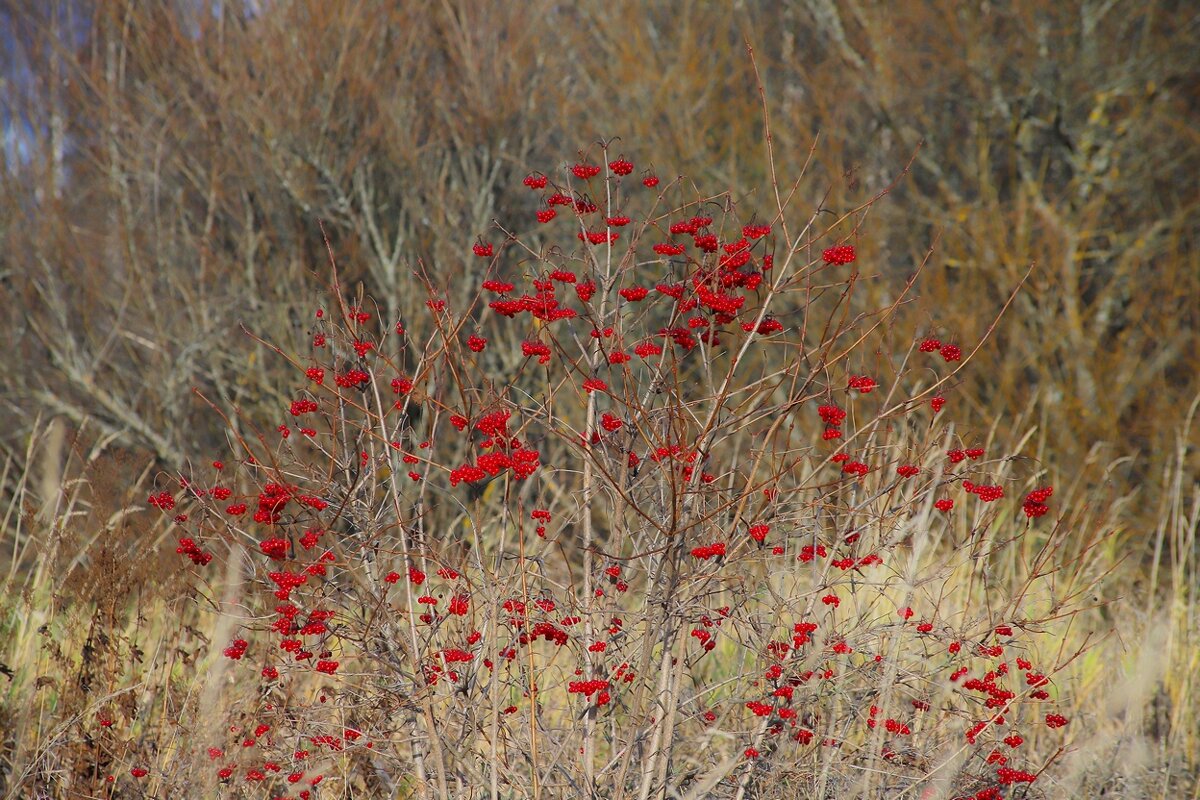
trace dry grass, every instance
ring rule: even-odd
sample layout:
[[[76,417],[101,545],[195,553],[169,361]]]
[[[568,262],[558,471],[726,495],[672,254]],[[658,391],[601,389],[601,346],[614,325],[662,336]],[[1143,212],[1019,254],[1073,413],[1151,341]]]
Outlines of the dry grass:
[[[1057,707],[1072,720],[1065,738],[1036,725],[1022,727],[1030,760],[1057,758],[1032,796],[1195,797],[1200,721],[1195,544],[1200,496],[1184,494],[1178,470],[1164,476],[1178,488],[1163,509],[1158,536],[1163,552],[1155,595],[1134,560],[1122,558],[1115,510],[1106,498],[1055,493],[1055,507],[1068,510],[1058,522],[1003,545],[1004,525],[988,526],[981,541],[967,517],[895,552],[888,570],[849,586],[747,554],[722,571],[762,580],[760,592],[747,598],[734,584],[703,589],[705,607],[738,602],[729,622],[741,633],[722,642],[704,661],[688,661],[687,681],[710,688],[685,707],[724,709],[715,726],[683,725],[671,771],[682,790],[709,785],[699,796],[725,796],[707,777],[736,767],[740,750],[763,734],[739,723],[741,701],[752,698],[753,655],[771,634],[763,603],[782,619],[799,618],[830,585],[844,599],[837,616],[853,623],[855,650],[884,652],[895,671],[858,673],[839,707],[861,723],[864,702],[888,686],[885,715],[914,698],[952,709],[961,692],[928,672],[929,651],[997,619],[1024,620],[1011,646],[1034,663],[1052,665]],[[9,575],[3,595],[6,682],[3,786],[7,797],[210,796],[263,796],[249,788],[219,787],[205,751],[216,744],[243,762],[229,724],[245,730],[266,719],[279,729],[285,751],[305,736],[347,725],[379,733],[377,763],[334,752],[302,766],[325,775],[325,796],[421,796],[424,786],[410,770],[411,744],[405,737],[387,739],[408,707],[402,695],[381,705],[370,659],[352,661],[345,676],[293,675],[284,688],[245,679],[258,668],[222,658],[221,649],[258,616],[243,554],[193,587],[177,569],[166,532],[141,509],[106,525],[91,483],[70,486],[53,525],[29,510],[10,527],[26,551],[40,553],[35,570]],[[933,775],[920,784],[943,791],[970,788],[952,780],[961,759],[965,721],[915,729],[910,754],[874,773],[783,752],[748,786],[751,797],[816,797],[819,782],[835,795],[899,796],[917,774]],[[553,646],[532,649],[550,694],[542,705],[543,797],[574,796],[579,787],[559,778],[551,764],[573,762],[552,743],[578,728],[577,712],[559,682],[573,676]],[[473,709],[454,693],[434,695],[440,730],[465,735],[486,710],[523,702],[505,689],[499,696],[475,698]],[[527,727],[510,726],[500,751],[502,797],[532,795],[523,756],[531,751]],[[476,575],[475,602],[486,608],[498,597],[554,591],[556,566],[549,564],[523,588],[516,573]],[[935,639],[898,631],[894,609],[909,605],[938,619]],[[466,773],[446,790],[454,797],[488,797],[486,773]],[[631,645],[621,655],[633,662],[638,642],[655,640],[632,609],[626,620]],[[626,725],[636,708],[623,704],[607,724]],[[127,771],[138,764],[151,770],[149,779],[134,780]],[[865,730],[836,728],[862,747]],[[485,729],[478,753],[480,766],[490,763]],[[816,695],[801,707],[838,709]],[[493,518],[485,500],[471,519]],[[254,661],[273,660],[266,650],[252,646]],[[460,751],[454,762],[472,761],[469,751]]]

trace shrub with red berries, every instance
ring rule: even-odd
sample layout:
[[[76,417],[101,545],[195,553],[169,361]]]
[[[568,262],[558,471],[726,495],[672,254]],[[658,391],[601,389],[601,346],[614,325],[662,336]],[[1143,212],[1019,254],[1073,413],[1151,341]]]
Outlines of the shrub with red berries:
[[[788,240],[787,209],[701,201],[601,147],[559,171],[530,171],[521,181],[538,210],[520,225],[465,233],[478,274],[469,285],[420,285],[421,316],[390,323],[347,303],[335,282],[310,347],[295,356],[297,387],[277,407],[270,440],[232,424],[230,468],[160,482],[146,502],[178,528],[174,562],[202,586],[220,574],[244,575],[236,636],[220,651],[236,684],[254,685],[247,717],[272,711],[273,729],[222,719],[231,734],[213,759],[213,779],[268,784],[287,762],[303,777],[305,763],[418,764],[425,781],[483,775],[502,762],[508,791],[523,795],[538,775],[603,795],[689,792],[665,747],[720,719],[719,749],[729,785],[774,761],[859,776],[864,752],[886,764],[900,787],[920,784],[920,759],[962,748],[955,786],[1001,789],[1039,779],[1028,720],[1043,720],[1042,738],[1068,724],[1052,698],[1062,663],[1039,653],[1038,638],[1061,615],[988,594],[987,567],[1015,537],[995,535],[986,551],[973,543],[992,531],[1025,532],[1049,511],[1050,486],[1029,491],[1018,506],[1021,464],[971,445],[974,433],[941,418],[961,349],[933,338],[921,339],[922,370],[894,369],[916,340],[898,305],[865,313],[855,274],[825,269],[857,260],[844,228],[828,232],[820,262],[809,263],[809,238]],[[635,753],[663,767],[622,767],[623,754]],[[951,577],[968,588],[951,599],[940,593]],[[522,751],[524,760],[503,760],[499,744]],[[550,247],[524,240],[521,229],[552,240]],[[812,291],[813,274],[839,291]]]

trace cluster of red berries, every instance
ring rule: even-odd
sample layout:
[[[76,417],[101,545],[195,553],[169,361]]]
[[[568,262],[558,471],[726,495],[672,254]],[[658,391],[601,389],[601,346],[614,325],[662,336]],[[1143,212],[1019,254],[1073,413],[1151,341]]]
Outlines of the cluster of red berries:
[[[300,399],[292,402],[289,409],[290,415],[298,417],[304,414],[318,411],[319,407],[315,401],[310,399]]]
[[[281,600],[288,600],[292,591],[307,582],[308,575],[304,573],[297,574],[288,572],[270,572],[267,577],[278,587],[275,593],[276,597]]]
[[[982,502],[992,502],[1003,497],[1004,493],[1003,487],[998,485],[977,485],[968,480],[963,480],[963,487],[966,492],[977,495]]]
[[[955,448],[948,451],[946,454],[951,463],[959,463],[966,459],[977,460],[983,456],[986,451],[982,448],[975,448],[961,449]]]
[[[692,556],[699,559],[704,560],[715,557],[726,555],[726,545],[722,542],[717,542],[709,545],[699,546],[690,551]]]
[[[619,237],[619,233],[615,231],[589,231],[585,232],[578,232],[577,237],[582,241],[586,241],[591,245],[611,244],[617,241]]]
[[[870,393],[878,385],[874,379],[868,376],[851,375],[848,380],[848,389],[855,389],[863,394]]]
[[[159,509],[163,511],[168,511],[174,508],[176,502],[172,494],[166,491],[150,495],[147,502],[151,506]]]
[[[859,476],[864,476],[870,472],[870,467],[865,463],[853,460],[842,464],[842,473]]]
[[[354,368],[342,373],[335,375],[335,381],[336,385],[342,388],[362,388],[370,382],[370,374],[360,369]]]
[[[523,355],[528,358],[529,357],[537,356],[539,364],[544,364],[549,362],[551,358],[551,351],[548,345],[540,341],[535,341],[525,340],[521,346]]]
[[[1036,780],[1036,774],[1002,766],[997,769],[997,778],[1001,784],[1007,785],[1022,782],[1031,783]]]
[[[195,542],[192,538],[179,538],[179,545],[176,552],[184,555],[191,559],[193,563],[199,566],[205,566],[211,562],[213,557],[211,553],[204,552]]]
[[[568,684],[568,693],[582,694],[590,697],[591,695],[609,688],[610,684],[608,680],[602,679],[592,679],[581,681],[570,681]]]
[[[634,169],[634,165],[623,157],[609,162],[608,167],[615,175],[622,176],[626,176],[632,173]]]
[[[452,596],[448,608],[450,614],[458,616],[464,616],[469,612],[470,596],[462,591]]]
[[[576,177],[582,180],[588,180],[598,175],[601,171],[601,167],[596,165],[577,163],[571,169],[572,174]]]
[[[856,253],[853,245],[841,245],[828,248],[823,251],[823,259],[825,263],[837,266],[848,264],[856,261]]]
[[[784,331],[784,325],[773,317],[768,316],[761,322],[756,325],[751,322],[743,323],[741,327],[745,332],[753,332],[762,335],[769,335]]]
[[[1035,518],[1043,516],[1048,513],[1049,509],[1045,502],[1053,493],[1053,487],[1047,486],[1029,493],[1023,503],[1023,511],[1028,518]]]
[[[276,524],[280,521],[283,509],[292,500],[292,492],[288,487],[274,483],[268,483],[260,493],[257,500],[258,506],[253,519],[262,524]]]
[[[751,525],[748,531],[750,538],[757,542],[762,543],[770,531],[770,526],[763,524]]]
[[[271,538],[264,541],[260,542],[259,546],[262,553],[267,556],[272,560],[281,561],[286,559],[290,544],[287,540],[280,538]]]
[[[939,352],[947,363],[961,360],[962,354],[961,348],[957,345],[948,343],[944,344],[937,339],[933,338],[927,338],[921,342],[918,349],[922,352]]]
[[[823,422],[829,425],[836,426],[840,426],[846,417],[848,413],[836,406],[830,405],[822,405],[818,407],[818,413]]]

